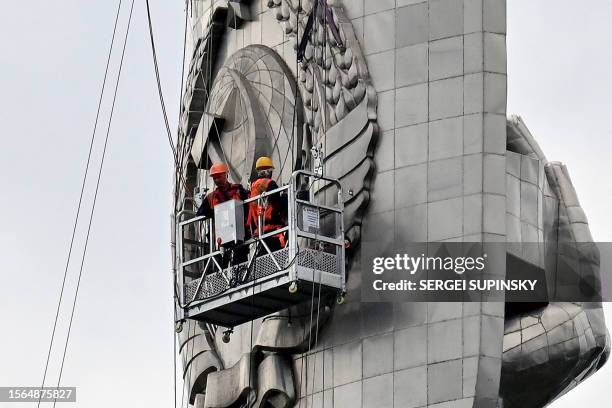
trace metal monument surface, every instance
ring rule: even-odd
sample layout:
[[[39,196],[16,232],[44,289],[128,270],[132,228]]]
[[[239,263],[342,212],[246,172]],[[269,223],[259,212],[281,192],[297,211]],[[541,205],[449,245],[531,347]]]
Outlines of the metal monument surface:
[[[343,305],[325,297],[237,326],[227,342],[218,326],[188,320],[179,335],[186,391],[190,404],[197,407],[540,407],[574,387],[604,364],[611,347],[600,303],[553,302],[517,306],[500,302],[430,303],[370,303],[360,302],[361,250],[423,242],[507,242],[511,243],[592,242],[589,228],[565,165],[548,161],[520,117],[506,117],[505,0],[433,0],[425,1],[315,0],[189,1],[188,64],[179,135],[180,162],[187,189],[177,182],[175,209],[182,216],[196,209],[194,189],[212,188],[207,172],[212,162],[224,161],[229,165],[231,181],[247,186],[259,156],[270,156],[278,165],[273,175],[280,185],[288,183],[294,170],[307,170],[338,179],[342,184],[345,235],[347,242],[347,297]],[[519,244],[512,256],[535,265],[544,262],[541,254],[526,252]],[[511,272],[507,263],[496,272],[503,275]],[[326,184],[315,187],[318,194],[325,194]]]

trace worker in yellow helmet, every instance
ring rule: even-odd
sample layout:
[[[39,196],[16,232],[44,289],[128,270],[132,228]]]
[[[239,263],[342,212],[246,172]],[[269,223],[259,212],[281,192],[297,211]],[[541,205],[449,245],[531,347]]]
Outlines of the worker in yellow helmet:
[[[264,234],[284,227],[288,224],[286,223],[287,205],[286,196],[283,196],[279,193],[270,195],[265,203],[261,201],[250,202],[247,224],[251,231],[253,236],[258,236],[260,228]],[[274,167],[271,157],[263,156],[258,159],[256,163],[257,176],[251,183],[250,194],[250,198],[260,195],[266,192],[272,191],[278,188],[277,184],[272,178]],[[286,243],[285,233],[281,233],[265,239],[265,242],[272,252],[284,247]],[[260,227],[260,220],[262,224]]]

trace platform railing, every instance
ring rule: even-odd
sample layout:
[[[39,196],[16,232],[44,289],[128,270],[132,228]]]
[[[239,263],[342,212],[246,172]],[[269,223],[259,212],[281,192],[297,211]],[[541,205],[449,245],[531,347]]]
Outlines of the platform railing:
[[[290,183],[244,201],[244,211],[248,211],[251,202],[266,208],[269,197],[275,194],[287,193],[287,225],[273,230],[264,232],[263,218],[260,213],[257,233],[244,242],[230,249],[234,255],[239,248],[249,248],[246,263],[247,272],[258,256],[269,255],[274,263],[276,269],[275,273],[287,272],[291,281],[297,281],[299,272],[295,262],[300,253],[300,242],[312,249],[324,251],[318,247],[327,246],[338,258],[338,272],[342,277],[342,289],[345,283],[344,267],[345,249],[343,214],[344,209],[341,185],[338,180],[304,171],[296,171],[291,175]],[[224,278],[228,286],[247,283],[236,281],[234,264],[224,265],[224,256],[228,251],[216,245],[213,219],[202,216],[196,216],[182,221],[181,217],[177,217],[177,256],[179,295],[181,308],[188,309],[207,300],[198,299],[198,295],[208,276],[217,273]],[[279,251],[272,251],[266,243],[266,239],[280,234],[286,234],[287,240],[283,250],[288,251],[288,262],[281,264],[275,255]],[[320,222],[322,218],[333,216],[333,231],[321,231],[321,224],[313,230],[304,227],[304,211],[318,214],[314,219]],[[318,202],[323,196],[312,191],[314,186],[321,183],[335,186],[337,193],[333,204],[322,204]],[[191,259],[185,259],[185,247],[194,244],[206,253]],[[192,296],[187,297],[187,278],[198,279],[197,287]],[[185,233],[188,228],[192,228],[192,237],[186,238]],[[197,273],[188,269],[201,266]],[[265,253],[258,250],[260,245]]]

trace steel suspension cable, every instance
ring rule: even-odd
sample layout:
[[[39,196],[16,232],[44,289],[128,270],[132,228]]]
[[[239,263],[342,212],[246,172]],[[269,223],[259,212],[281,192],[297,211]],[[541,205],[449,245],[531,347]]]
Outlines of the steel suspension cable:
[[[177,408],[177,337],[178,335],[175,330],[175,327],[177,319],[177,305],[178,303],[180,308],[180,302],[178,299],[176,285],[176,275],[173,276],[173,298],[173,318],[174,316],[172,336],[173,334],[173,384],[174,408]],[[179,124],[180,123],[183,95],[183,90],[185,66],[185,59],[187,38],[187,34],[189,11],[189,4],[188,0],[185,0],[185,17],[184,28],[183,49],[180,87],[178,117]],[[176,212],[176,205],[173,203],[173,212]],[[176,262],[174,258],[172,262]]]
[[[181,73],[180,90],[179,97],[178,116],[177,120],[178,126],[178,133],[180,136],[180,122],[182,114],[183,98],[185,75],[186,50],[187,46],[187,35],[189,16],[189,4],[187,0],[185,2],[185,15],[184,28],[183,43],[182,58]],[[181,140],[177,138],[177,147],[178,163],[180,171],[182,171],[184,162],[183,164],[185,145],[185,139]]]
[[[185,2],[185,17],[184,28],[183,49],[182,58],[181,81],[180,85],[179,104],[179,118],[180,120],[183,96],[184,84],[184,75],[185,71],[186,51],[187,37],[188,19],[188,4],[187,0]]]
[[[88,224],[88,227],[83,250],[74,298],[71,311],[67,335],[64,347],[59,374],[57,384],[58,389],[60,387],[62,375],[74,317],[83,270],[85,260],[90,236],[92,223],[95,211],[101,178],[104,165],[112,121],[124,60],[126,48],[130,30],[135,0],[132,0],[130,10],[122,51],[113,97],[102,154],[100,165],[97,178],[94,196]],[[55,398],[53,406],[54,408],[57,401]]]
[[[191,344],[186,344],[186,357],[189,353],[189,345],[191,345],[191,355],[187,361],[187,357],[185,360],[189,366],[189,370],[184,370],[183,375],[183,387],[181,399],[181,408],[185,407],[185,401],[187,407],[190,405],[190,398],[191,390],[188,390],[187,400],[185,400],[185,390],[187,386],[191,386],[193,366],[193,360],[195,353],[195,348],[196,328],[197,324],[195,321],[191,321],[192,323],[193,331],[191,336],[189,336],[189,328],[188,326],[187,339]]]
[[[109,49],[96,113],[84,172],[81,187],[73,228],[67,256],[63,278],[51,335],[41,386],[44,387],[54,341],[54,337],[56,332],[60,309],[63,298],[69,265],[75,240],[76,232],[81,210],[85,187],[91,161],[91,158],[103,99],[112,53],[121,8],[122,0],[119,0],[116,13],[110,45]],[[37,407],[40,407],[41,397],[38,398]]]
[[[153,32],[152,20],[150,10],[149,0],[145,0],[146,4],[147,15],[149,32],[152,54],[155,73],[158,92],[161,107],[169,145],[172,152],[175,166],[175,170],[177,173],[178,177],[183,184],[184,188],[187,189],[187,184],[179,167],[178,154],[174,144],[168,118],[162,90],[160,75]]]

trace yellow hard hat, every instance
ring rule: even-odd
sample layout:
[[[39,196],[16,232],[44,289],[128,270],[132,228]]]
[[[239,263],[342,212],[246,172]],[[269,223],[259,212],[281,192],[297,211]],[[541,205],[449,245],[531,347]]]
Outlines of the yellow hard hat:
[[[262,156],[257,160],[256,165],[256,170],[271,169],[269,168],[274,169],[274,165],[273,164],[272,159],[266,156]]]

